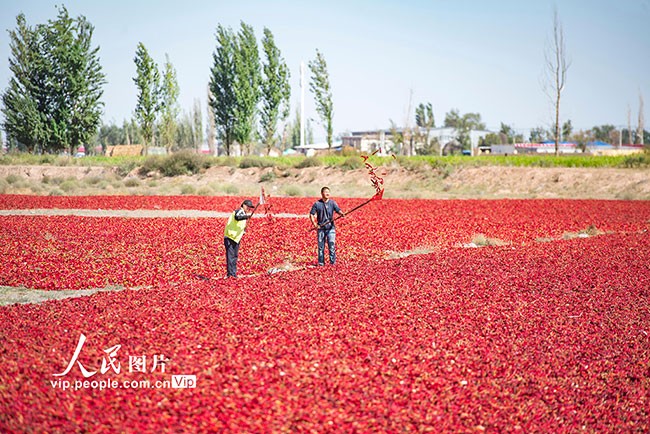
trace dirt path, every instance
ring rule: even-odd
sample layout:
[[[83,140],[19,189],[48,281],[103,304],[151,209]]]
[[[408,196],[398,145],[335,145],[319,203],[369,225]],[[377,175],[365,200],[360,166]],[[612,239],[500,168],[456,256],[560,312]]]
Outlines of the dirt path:
[[[80,290],[50,290],[52,291],[31,289],[20,287],[14,287],[0,286],[0,306],[15,304],[35,304],[44,302],[50,300],[60,300],[62,299],[89,296],[99,292],[116,291],[120,291],[126,289],[123,287],[111,287]]]
[[[321,186],[329,185],[338,197],[368,197],[374,193],[365,169],[346,170],[338,167],[312,167],[300,169],[212,167],[200,174],[191,176],[140,178],[135,170],[125,177],[118,176],[113,168],[68,166],[0,166],[0,194],[75,195],[172,195],[187,194],[210,195],[257,195],[262,184],[272,196],[303,196],[317,197]],[[407,168],[392,164],[381,169],[384,175],[387,198],[481,198],[485,199],[508,198],[571,198],[594,199],[650,200],[650,169],[634,168],[559,168],[491,166],[431,168],[427,166]]]
[[[229,212],[204,211],[200,210],[148,210],[144,209],[134,210],[76,209],[10,209],[6,210],[0,210],[0,216],[18,215],[19,216],[72,216],[95,217],[112,217],[135,218],[226,218],[230,216]],[[302,214],[279,213],[272,216],[275,218],[306,218],[306,215]],[[265,215],[253,215],[254,219],[261,218],[265,218]]]

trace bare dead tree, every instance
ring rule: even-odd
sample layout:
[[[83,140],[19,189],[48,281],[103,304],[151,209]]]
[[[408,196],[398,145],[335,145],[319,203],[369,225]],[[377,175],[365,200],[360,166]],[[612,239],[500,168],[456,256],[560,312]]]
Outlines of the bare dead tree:
[[[547,46],[545,54],[547,79],[546,82],[545,90],[553,102],[555,113],[554,133],[555,145],[555,155],[559,155],[559,145],[561,128],[559,119],[560,117],[560,107],[561,95],[565,87],[566,81],[566,76],[570,63],[567,59],[562,25],[556,8],[554,12],[552,42]]]
[[[637,137],[639,141],[638,143],[642,145],[644,144],[644,103],[642,94],[639,91],[639,105],[638,124]]]

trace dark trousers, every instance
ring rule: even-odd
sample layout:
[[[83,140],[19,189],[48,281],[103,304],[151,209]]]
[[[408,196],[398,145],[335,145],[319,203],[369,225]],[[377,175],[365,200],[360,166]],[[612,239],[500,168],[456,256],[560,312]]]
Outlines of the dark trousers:
[[[237,263],[238,257],[239,245],[240,244],[229,238],[225,237],[224,242],[226,252],[227,272],[227,277],[237,277]]]

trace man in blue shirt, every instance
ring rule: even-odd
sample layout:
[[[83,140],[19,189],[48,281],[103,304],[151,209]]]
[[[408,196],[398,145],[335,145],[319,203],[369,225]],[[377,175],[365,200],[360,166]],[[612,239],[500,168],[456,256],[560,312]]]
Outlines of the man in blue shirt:
[[[327,240],[330,264],[334,265],[336,261],[335,242],[335,226],[333,213],[336,212],[343,217],[345,215],[334,200],[330,199],[330,190],[328,186],[321,189],[321,199],[314,203],[311,209],[309,216],[311,222],[314,228],[317,229],[318,241],[318,265],[322,266],[325,262],[324,256],[325,240]]]

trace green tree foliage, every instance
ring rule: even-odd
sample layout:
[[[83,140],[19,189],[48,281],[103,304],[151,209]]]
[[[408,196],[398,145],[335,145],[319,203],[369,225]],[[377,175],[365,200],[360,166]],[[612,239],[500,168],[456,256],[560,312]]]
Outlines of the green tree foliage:
[[[144,154],[148,155],[148,148],[152,141],[154,134],[154,125],[162,105],[161,96],[160,74],[157,66],[149,54],[144,44],[140,42],[137,47],[136,54],[134,60],[136,67],[136,76],[133,80],[138,89],[137,106],[136,104],[135,115],[140,127],[144,142]]]
[[[179,149],[195,149],[194,140],[194,136],[192,115],[185,112],[181,117],[178,124],[176,131],[176,142]]]
[[[332,121],[333,117],[333,107],[332,94],[327,66],[325,59],[320,51],[316,49],[316,58],[308,63],[309,68],[311,72],[310,89],[314,95],[315,99],[317,113],[318,113],[325,128],[327,140],[328,148],[331,152],[333,129]]]
[[[48,134],[45,119],[41,112],[45,110],[45,92],[47,77],[46,59],[42,47],[42,36],[38,29],[31,28],[27,23],[23,14],[16,17],[17,29],[9,32],[10,40],[10,47],[12,56],[9,60],[9,66],[13,75],[10,79],[9,86],[3,95],[3,106],[2,111],[5,117],[4,128],[8,136],[8,140],[14,139],[25,147],[28,152],[40,151],[44,149]]]
[[[431,129],[435,127],[435,122],[432,105],[431,103],[424,104],[420,103],[415,111],[415,121],[418,128],[418,141],[424,142],[424,146],[422,150],[418,152],[418,153],[427,155],[433,153],[429,141],[429,136]]]
[[[125,132],[124,128],[119,127],[113,123],[109,124],[102,124],[99,129],[98,133],[94,142],[94,146],[101,146],[104,152],[108,146],[113,146],[122,144],[126,143],[125,136]]]
[[[390,120],[390,126],[391,140],[393,143],[394,151],[401,155],[404,147],[405,139],[403,132],[403,130],[400,130],[397,125],[393,120]]]
[[[124,136],[124,141],[120,144],[125,144],[127,145],[143,143],[144,139],[140,128],[135,118],[128,120],[124,120],[123,124]]]
[[[161,144],[166,148],[167,153],[171,153],[172,149],[176,143],[176,132],[178,124],[177,120],[180,110],[178,100],[180,91],[177,80],[176,72],[167,54],[163,70],[161,93],[162,114],[161,117]]]
[[[502,144],[502,136],[501,134],[493,133],[488,133],[485,137],[480,140],[480,145],[483,146],[499,145]]]
[[[11,53],[10,69],[13,74],[7,90],[3,95],[4,127],[9,136],[22,144],[28,151],[53,152],[66,151],[72,154],[77,147],[86,143],[95,135],[100,122],[103,106],[101,99],[105,77],[99,64],[98,47],[92,47],[93,26],[82,16],[75,18],[70,17],[65,7],[59,7],[57,19],[33,28],[27,25],[24,15],[17,16],[17,30],[9,32]]]
[[[421,103],[417,107],[415,112],[416,116],[415,120],[418,127],[430,130],[435,127],[435,120],[434,118],[432,104],[430,103],[425,104]]]
[[[289,103],[291,90],[289,83],[289,70],[274,40],[273,34],[268,28],[264,28],[264,36],[262,44],[265,55],[265,61],[263,65],[263,76],[261,88],[261,118],[260,120],[263,140],[266,145],[267,156],[277,141],[276,135],[277,129],[278,120],[286,120],[289,115]]]
[[[481,115],[478,113],[468,113],[461,116],[457,109],[453,109],[445,115],[445,127],[451,127],[455,129],[457,134],[456,138],[463,148],[464,149],[471,149],[471,141],[470,132],[473,130],[485,130],[485,124],[481,122]]]
[[[612,143],[613,141],[613,133],[616,133],[616,139],[617,139],[615,144],[618,144],[618,137],[619,133],[614,125],[606,124],[608,125],[595,126],[591,129],[595,140]]]
[[[500,125],[499,137],[500,141],[499,144],[507,144],[514,140],[514,131],[512,127],[502,122]]]
[[[92,142],[94,147],[101,146],[103,152],[105,152],[108,146],[124,145],[134,143],[142,143],[142,137],[139,131],[139,128],[135,120],[131,119],[132,120],[124,120],[121,126],[116,125],[114,121],[109,124],[102,123],[97,133]]]
[[[237,37],[235,56],[235,84],[234,88],[236,99],[235,126],[235,140],[246,149],[246,154],[250,154],[250,147],[253,137],[256,111],[260,98],[261,68],[258,47],[253,28],[241,21],[241,27]]]
[[[568,136],[564,138],[571,141],[577,145],[578,149],[585,153],[586,147],[588,143],[594,140],[593,131],[591,130],[587,130],[585,131],[581,130]]]
[[[551,136],[547,130],[543,127],[536,127],[532,129],[531,129],[530,133],[529,140],[532,143],[540,143],[546,140]]]
[[[573,127],[570,119],[569,118],[562,126],[562,137],[566,140],[571,136],[573,131]]]
[[[230,155],[232,145],[235,139],[236,114],[237,98],[235,91],[235,65],[236,39],[232,30],[218,25],[216,33],[217,45],[213,57],[213,65],[211,69],[209,103],[212,107],[215,120],[215,125],[218,137],[222,140],[226,155]]]

